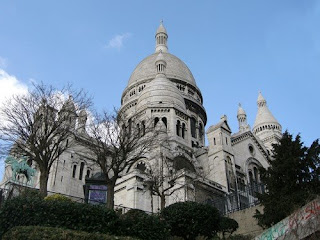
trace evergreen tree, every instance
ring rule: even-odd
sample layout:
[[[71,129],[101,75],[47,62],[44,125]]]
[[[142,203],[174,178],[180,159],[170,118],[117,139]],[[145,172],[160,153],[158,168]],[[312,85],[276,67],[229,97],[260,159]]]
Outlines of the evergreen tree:
[[[318,140],[314,141],[310,148],[303,146],[300,135],[294,137],[286,131],[279,143],[273,145],[273,160],[270,161],[270,167],[267,169],[260,169],[261,177],[262,182],[266,185],[267,190],[265,193],[257,195],[264,208],[264,212],[263,214],[258,211],[255,216],[258,220],[259,224],[264,227],[268,227],[280,221],[291,214],[298,208],[304,205],[318,194],[320,193],[319,181],[320,162],[319,158],[320,154],[320,148]]]

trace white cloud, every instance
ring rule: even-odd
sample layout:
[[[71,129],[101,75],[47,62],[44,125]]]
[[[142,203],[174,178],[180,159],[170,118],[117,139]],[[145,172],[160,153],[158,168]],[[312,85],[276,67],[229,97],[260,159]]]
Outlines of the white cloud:
[[[8,64],[8,63],[7,59],[0,56],[0,68],[6,68]]]
[[[113,37],[106,46],[106,48],[114,48],[119,49],[123,47],[123,43],[125,39],[129,38],[131,35],[130,33],[126,33],[124,34],[119,34]]]
[[[14,95],[23,94],[27,93],[28,88],[27,87],[27,86],[18,80],[15,76],[11,75],[10,76],[7,72],[0,68],[0,107],[9,99]]]
[[[2,65],[7,63],[5,59],[3,62],[3,58],[0,57],[0,104],[0,108],[2,107],[4,103],[14,95],[27,93],[27,86],[21,82],[14,76],[10,75],[5,71],[4,71],[1,67],[6,67]],[[0,159],[0,182],[3,177],[4,171],[4,163],[3,159]],[[0,143],[1,144],[3,144],[3,142]]]

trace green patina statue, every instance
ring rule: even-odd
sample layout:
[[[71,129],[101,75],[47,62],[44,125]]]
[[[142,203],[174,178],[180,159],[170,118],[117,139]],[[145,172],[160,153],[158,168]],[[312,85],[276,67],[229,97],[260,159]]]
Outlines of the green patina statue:
[[[35,175],[36,171],[36,170],[32,168],[28,165],[27,160],[28,158],[24,156],[19,159],[17,159],[12,156],[8,156],[6,160],[5,161],[6,163],[11,165],[12,173],[12,180],[15,181],[18,174],[23,174],[26,176],[27,180],[27,184],[33,185],[33,176]]]

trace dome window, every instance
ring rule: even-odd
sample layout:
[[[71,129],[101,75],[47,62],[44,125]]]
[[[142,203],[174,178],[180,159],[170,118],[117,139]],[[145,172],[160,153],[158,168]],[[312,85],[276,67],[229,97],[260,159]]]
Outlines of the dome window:
[[[177,120],[176,128],[176,132],[177,136],[180,136],[180,130],[181,124],[179,120]]]
[[[194,138],[196,138],[196,120],[193,116],[190,120],[191,132],[191,136]]]
[[[182,123],[182,137],[184,140],[185,136],[185,123]]]
[[[167,118],[165,117],[163,117],[162,120],[162,121],[165,125],[167,129]]]
[[[155,128],[158,122],[159,122],[159,118],[157,116],[154,120],[154,126]]]

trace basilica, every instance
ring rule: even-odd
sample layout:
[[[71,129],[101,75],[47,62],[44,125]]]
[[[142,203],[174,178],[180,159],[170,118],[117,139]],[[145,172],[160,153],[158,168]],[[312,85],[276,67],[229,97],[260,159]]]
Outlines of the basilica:
[[[140,62],[134,70],[130,77],[127,85],[122,94],[120,112],[124,113],[128,122],[144,126],[146,119],[151,119],[155,129],[161,129],[162,134],[168,140],[163,144],[158,144],[154,149],[143,156],[134,164],[128,168],[118,180],[115,187],[115,207],[136,208],[151,212],[156,212],[166,206],[178,201],[193,201],[210,203],[216,206],[220,211],[225,212],[233,208],[243,208],[247,207],[256,200],[256,192],[265,191],[260,182],[259,171],[260,167],[267,168],[272,160],[272,144],[276,143],[282,137],[282,128],[270,111],[263,96],[259,93],[257,101],[257,113],[253,128],[248,125],[246,111],[239,105],[237,116],[239,128],[234,134],[229,127],[227,116],[223,115],[217,124],[210,126],[206,126],[207,116],[203,103],[203,97],[190,70],[182,60],[168,52],[168,34],[162,22],[155,33],[155,51]],[[103,200],[107,198],[105,188],[98,185],[86,188],[89,182],[99,178],[99,167],[76,155],[75,150],[67,150],[53,166],[49,176],[48,187],[49,192],[55,192],[92,202],[99,197]],[[85,131],[84,127],[87,117],[84,110],[76,114],[78,131]],[[10,177],[10,166],[6,165],[5,175],[0,186],[6,189],[12,181]],[[163,181],[155,188],[151,188],[150,179],[157,177]],[[37,180],[40,174],[36,174],[32,187],[38,188],[39,184]],[[208,141],[208,146],[205,142],[206,137]]]

